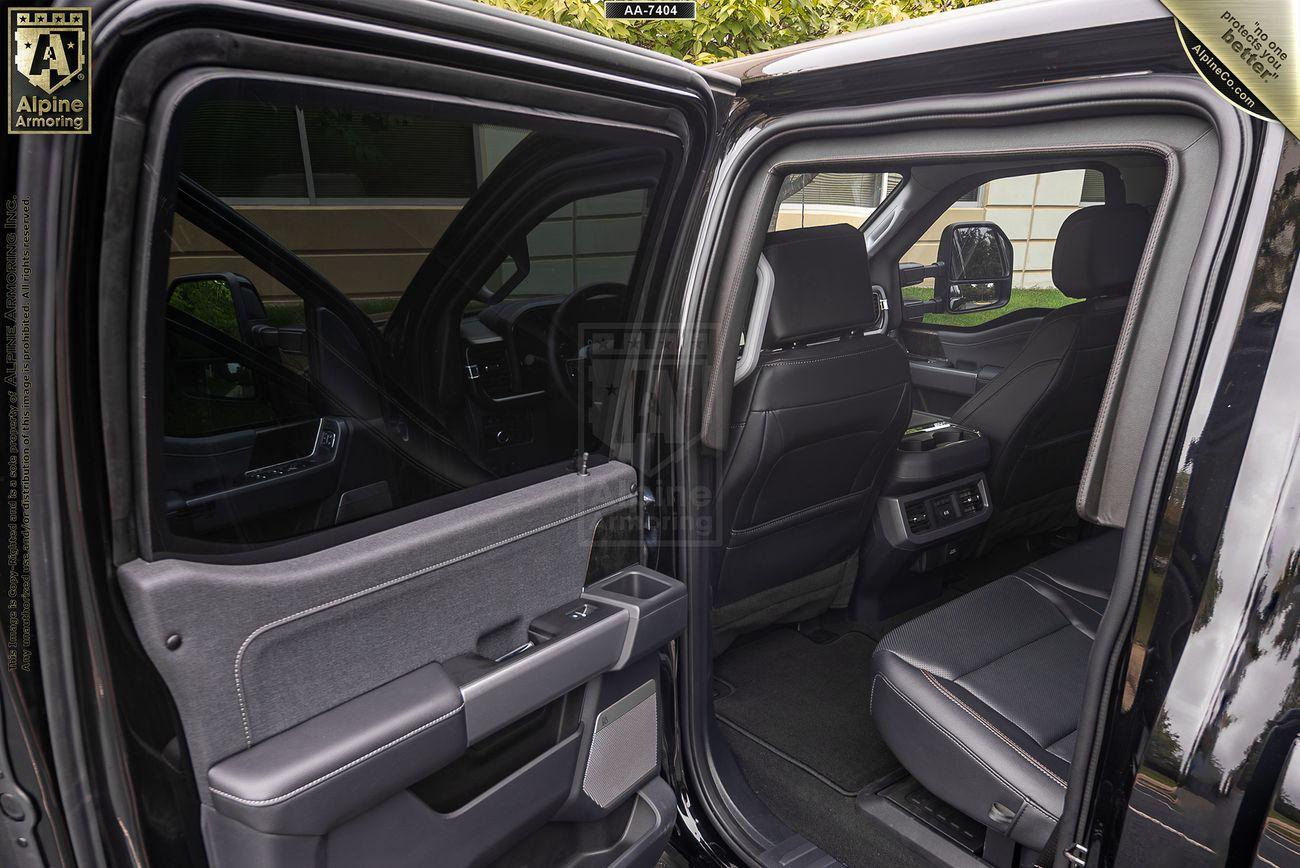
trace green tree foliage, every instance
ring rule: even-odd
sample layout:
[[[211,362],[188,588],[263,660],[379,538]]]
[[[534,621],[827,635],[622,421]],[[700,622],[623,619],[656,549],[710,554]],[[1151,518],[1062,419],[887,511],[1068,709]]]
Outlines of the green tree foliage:
[[[193,317],[235,339],[240,340],[239,326],[230,287],[223,279],[186,280],[176,285],[168,299],[168,305]]]
[[[981,0],[860,0],[856,3],[837,0],[699,0],[695,21],[628,21],[606,20],[600,0],[486,0],[489,4],[672,55],[694,63],[710,63],[985,2]]]

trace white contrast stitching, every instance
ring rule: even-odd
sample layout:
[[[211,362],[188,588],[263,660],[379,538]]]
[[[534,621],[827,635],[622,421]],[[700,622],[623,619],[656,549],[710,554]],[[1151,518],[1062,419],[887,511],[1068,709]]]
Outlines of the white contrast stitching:
[[[284,801],[318,784],[338,775],[364,761],[430,728],[460,712],[464,707],[463,703],[454,709],[414,729],[312,781],[282,795],[258,800],[245,799],[210,786],[209,789],[215,794],[236,802],[250,806],[266,806]]]
[[[962,709],[1019,754],[1031,764],[1060,786],[1066,788],[1066,783],[1060,778],[1031,756],[1006,735],[991,724],[941,685],[933,674],[927,670],[921,669],[922,674],[929,682],[947,698]]]
[[[772,361],[764,363],[759,367],[766,368],[781,366],[811,364],[839,360],[872,353],[888,349],[894,345],[888,344],[853,352],[833,356],[816,358]]]
[[[242,685],[241,668],[243,655],[251,643],[260,635],[278,626],[429,573],[517,541],[537,533],[543,532],[573,520],[635,498],[635,493],[624,495],[493,543],[429,566],[418,569],[403,575],[267,623],[250,633],[237,651],[234,667],[234,677],[246,743],[252,747],[251,729]]]

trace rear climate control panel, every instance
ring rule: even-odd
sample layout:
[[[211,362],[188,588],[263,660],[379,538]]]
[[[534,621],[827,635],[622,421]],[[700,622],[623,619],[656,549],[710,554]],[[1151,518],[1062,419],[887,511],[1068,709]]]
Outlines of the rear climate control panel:
[[[923,491],[897,496],[882,498],[877,513],[888,541],[896,547],[909,548],[924,546],[984,523],[992,512],[984,474],[972,476]]]

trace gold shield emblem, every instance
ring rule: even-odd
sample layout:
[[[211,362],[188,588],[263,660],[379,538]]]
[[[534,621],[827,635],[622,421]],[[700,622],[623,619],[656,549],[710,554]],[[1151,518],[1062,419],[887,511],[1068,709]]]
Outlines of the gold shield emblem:
[[[82,73],[85,62],[85,27],[78,24],[36,23],[17,26],[12,32],[15,43],[14,60],[17,71],[33,85],[51,95]]]

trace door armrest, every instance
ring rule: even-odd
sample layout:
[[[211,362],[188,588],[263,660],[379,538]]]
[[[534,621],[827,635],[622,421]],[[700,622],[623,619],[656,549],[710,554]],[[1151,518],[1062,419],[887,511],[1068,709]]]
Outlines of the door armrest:
[[[223,815],[263,832],[290,835],[320,835],[403,787],[416,783],[462,754],[467,743],[461,691],[438,664],[426,665],[220,761],[209,770],[208,783],[214,807]]]

